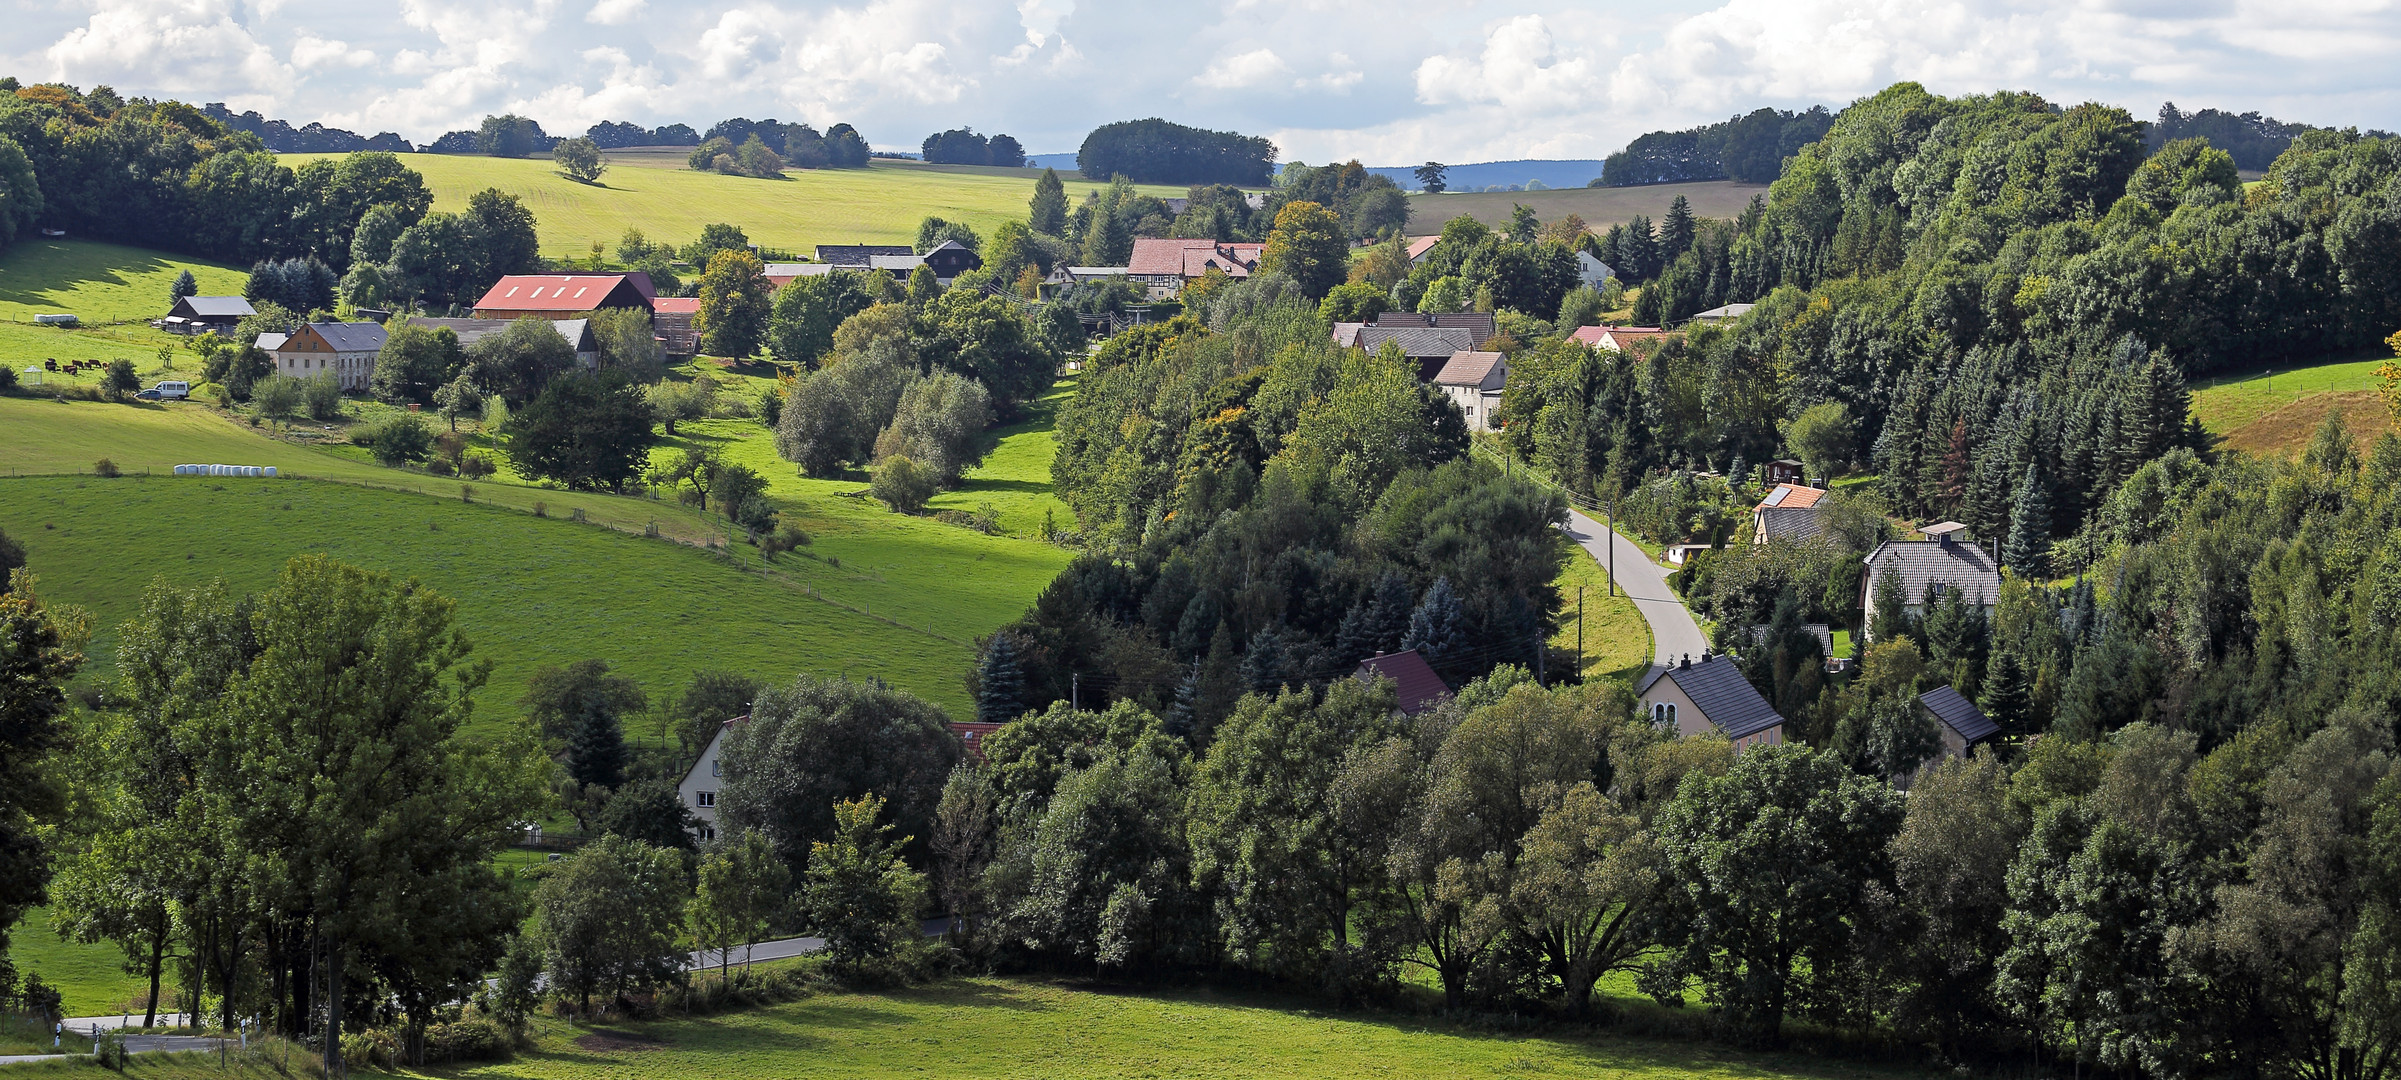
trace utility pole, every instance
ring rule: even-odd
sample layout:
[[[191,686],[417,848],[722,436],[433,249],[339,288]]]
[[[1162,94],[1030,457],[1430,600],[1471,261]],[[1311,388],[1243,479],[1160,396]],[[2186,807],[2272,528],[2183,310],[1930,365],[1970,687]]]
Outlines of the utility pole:
[[[1607,524],[1609,560],[1609,595],[1615,596],[1614,557],[1617,537],[1614,531],[1614,498],[1608,503],[1607,518]]]
[[[1584,618],[1583,599],[1585,587],[1579,584],[1577,596],[1577,641],[1578,675],[1582,676],[1586,663],[1584,636]]]
[[[1071,676],[1071,708],[1080,712],[1080,672],[1073,672]]]

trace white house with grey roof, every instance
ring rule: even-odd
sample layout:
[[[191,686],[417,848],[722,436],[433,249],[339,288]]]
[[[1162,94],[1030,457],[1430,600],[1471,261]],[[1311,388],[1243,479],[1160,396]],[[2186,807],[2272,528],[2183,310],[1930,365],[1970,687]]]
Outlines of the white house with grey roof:
[[[1671,728],[1682,738],[1717,730],[1733,742],[1737,753],[1752,746],[1780,744],[1785,741],[1782,727],[1785,721],[1744,676],[1732,658],[1706,653],[1697,662],[1687,656],[1674,666],[1652,668],[1636,690],[1648,717],[1658,727]]]
[[[344,392],[363,392],[369,389],[376,357],[388,337],[385,327],[373,322],[327,322],[302,324],[271,349],[261,343],[260,348],[272,356],[279,374],[297,378],[332,377]]]
[[[1501,404],[1508,371],[1506,358],[1500,352],[1462,351],[1453,354],[1432,380],[1434,386],[1460,407],[1470,431],[1480,432],[1494,430],[1493,415]]]
[[[1956,522],[1943,522],[1918,529],[1928,540],[1886,541],[1864,559],[1866,573],[1863,582],[1862,621],[1872,641],[1876,630],[1871,624],[1877,591],[1887,577],[1897,580],[1909,616],[1922,618],[1929,607],[1956,591],[1968,604],[1982,608],[1987,617],[1999,599],[2000,573],[1998,561],[1988,551],[1960,535],[1968,527]]]

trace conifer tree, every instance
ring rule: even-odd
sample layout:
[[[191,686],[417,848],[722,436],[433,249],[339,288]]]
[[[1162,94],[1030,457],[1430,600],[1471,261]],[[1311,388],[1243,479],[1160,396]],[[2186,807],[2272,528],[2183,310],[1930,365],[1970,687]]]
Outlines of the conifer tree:
[[[1421,602],[1412,614],[1408,630],[1401,644],[1403,651],[1416,650],[1432,665],[1439,669],[1454,658],[1463,643],[1463,604],[1446,576],[1428,588]]]
[[[1035,192],[1030,202],[1028,226],[1033,232],[1055,236],[1064,235],[1069,203],[1062,183],[1055,169],[1046,168],[1036,185]]]
[[[2030,734],[2033,707],[2032,690],[2028,673],[2015,648],[2003,647],[1994,651],[1989,662],[1981,706],[1987,717],[1999,725],[2003,734],[2014,739],[2021,739]]]
[[[1287,654],[1280,637],[1271,627],[1254,636],[1240,666],[1240,678],[1245,690],[1254,693],[1274,693],[1285,683],[1287,671]]]
[[[197,294],[196,278],[188,268],[179,273],[171,285],[170,303],[186,298]]]
[[[576,782],[586,787],[616,788],[622,783],[626,754],[621,729],[614,711],[601,702],[596,701],[586,704],[569,738],[566,757],[568,772]]]
[[[1004,632],[994,634],[988,643],[978,665],[976,705],[978,723],[1007,723],[1023,712],[1024,674],[1013,635]]]
[[[1663,268],[1692,248],[1696,235],[1696,221],[1686,197],[1677,194],[1661,224],[1657,265]]]
[[[2004,565],[2024,576],[2039,577],[2046,568],[2051,540],[2051,516],[2048,491],[2041,479],[2037,465],[2029,462],[2014,496],[2008,535],[2002,553]]]

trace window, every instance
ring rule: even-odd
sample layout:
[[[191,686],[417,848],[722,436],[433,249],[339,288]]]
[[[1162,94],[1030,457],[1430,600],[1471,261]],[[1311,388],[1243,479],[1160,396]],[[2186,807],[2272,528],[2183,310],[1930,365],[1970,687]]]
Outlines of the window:
[[[705,824],[698,827],[698,838],[704,842],[714,841],[717,837],[713,827]]]
[[[719,759],[711,759],[710,765],[712,777],[721,776],[721,765]]]
[[[703,791],[696,793],[697,805],[704,808],[714,808],[716,791]]]
[[[1676,707],[1673,703],[1659,702],[1651,705],[1651,719],[1654,724],[1660,726],[1673,726],[1676,719]]]

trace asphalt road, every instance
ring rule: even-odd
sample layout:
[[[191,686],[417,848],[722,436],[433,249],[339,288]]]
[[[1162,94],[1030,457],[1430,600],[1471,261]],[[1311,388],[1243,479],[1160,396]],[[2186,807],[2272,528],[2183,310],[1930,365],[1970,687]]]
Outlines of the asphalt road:
[[[1656,563],[1633,541],[1607,530],[1601,523],[1571,508],[1565,532],[1606,569],[1610,567],[1610,545],[1615,545],[1614,575],[1620,588],[1629,596],[1650,627],[1654,641],[1654,664],[1670,665],[1684,657],[1700,658],[1708,642],[1688,609],[1665,582],[1669,569]]]

